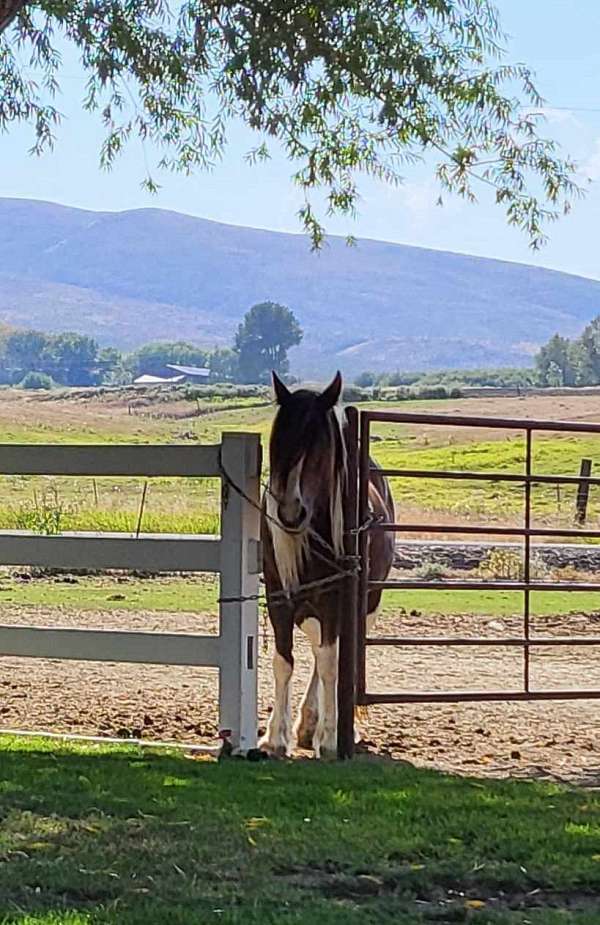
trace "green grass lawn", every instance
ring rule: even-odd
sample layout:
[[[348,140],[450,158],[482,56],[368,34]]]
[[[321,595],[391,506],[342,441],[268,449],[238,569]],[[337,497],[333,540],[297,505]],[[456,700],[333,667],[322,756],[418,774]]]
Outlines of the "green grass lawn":
[[[191,925],[214,922],[230,925],[385,923],[420,925],[462,922],[501,925],[598,925],[597,897],[600,886],[600,796],[548,783],[475,780],[415,769],[409,765],[363,759],[341,766],[314,762],[270,763],[191,761],[179,755],[124,748],[71,745],[0,737],[0,921],[4,925],[69,925]]]
[[[0,578],[0,603],[24,606],[36,606],[91,611],[109,611],[113,610],[198,613],[217,612],[218,580],[214,575],[203,574],[190,578],[165,578],[139,579],[130,576],[123,581],[117,581],[114,576],[66,576],[55,578],[39,578],[24,580],[8,574]]]
[[[238,401],[232,410],[229,406],[231,402],[221,400],[203,404],[213,409],[212,414],[183,420],[157,419],[129,416],[120,409],[113,415],[94,416],[93,409],[64,402],[64,411],[57,402],[52,418],[36,421],[30,405],[26,411],[32,419],[26,426],[19,422],[19,414],[13,411],[10,423],[0,421],[0,443],[143,444],[219,444],[223,431],[250,431],[260,433],[265,447],[274,409],[262,401]],[[131,532],[136,530],[145,480],[141,478],[76,478],[0,476],[0,529],[32,529],[43,533],[48,523],[58,523],[60,530],[79,530]],[[178,479],[150,478],[142,524],[142,532],[203,533],[219,533],[219,479]],[[160,403],[149,410],[156,412],[164,409]]]
[[[73,576],[24,580],[8,573],[0,577],[0,602],[25,606],[44,606],[99,611],[117,610],[179,612],[217,612],[218,582],[214,576],[206,574],[196,576],[141,579],[131,577],[119,583],[114,576]],[[522,593],[513,592],[408,590],[384,593],[380,611],[383,616],[401,611],[417,611],[423,614],[479,614],[499,617],[522,613]],[[600,594],[583,592],[531,592],[531,615],[555,615],[572,613],[591,613],[600,611]]]

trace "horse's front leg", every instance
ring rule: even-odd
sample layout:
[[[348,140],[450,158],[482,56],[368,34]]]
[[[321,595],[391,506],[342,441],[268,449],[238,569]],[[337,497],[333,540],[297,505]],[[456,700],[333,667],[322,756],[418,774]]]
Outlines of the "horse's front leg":
[[[315,660],[313,664],[313,668],[310,680],[301,702],[299,714],[295,727],[296,742],[298,747],[304,749],[312,749],[314,736],[318,720],[318,695],[319,679]]]
[[[333,759],[337,757],[337,690],[338,668],[338,640],[332,643],[319,646],[315,653],[315,657],[319,681],[318,695],[319,715],[313,741],[316,757],[320,758]]]
[[[287,617],[272,619],[275,635],[275,645],[276,649],[273,659],[273,668],[275,684],[275,698],[273,708],[267,724],[266,732],[259,744],[259,748],[278,757],[285,757],[290,753],[292,738],[292,729],[290,699],[290,683],[293,671],[292,639],[293,627],[292,621]]]

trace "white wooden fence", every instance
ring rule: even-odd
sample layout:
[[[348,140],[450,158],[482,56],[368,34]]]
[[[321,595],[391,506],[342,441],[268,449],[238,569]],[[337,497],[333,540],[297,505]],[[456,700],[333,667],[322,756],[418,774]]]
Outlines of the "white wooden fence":
[[[229,601],[221,603],[219,636],[0,625],[0,656],[11,656],[210,667],[219,669],[219,729],[230,731],[231,745],[244,751],[255,746],[257,729],[257,644],[258,622],[258,579],[260,568],[259,511],[221,478],[221,536],[140,535],[97,533],[66,533],[44,536],[24,531],[0,531],[0,565],[33,566],[67,569],[132,569],[159,572],[214,572],[220,574],[220,597]],[[104,445],[82,446],[1,445],[0,450],[0,475],[188,477],[221,477],[224,470],[234,484],[258,505],[261,461],[260,439],[256,434],[224,433],[221,445],[199,446]]]

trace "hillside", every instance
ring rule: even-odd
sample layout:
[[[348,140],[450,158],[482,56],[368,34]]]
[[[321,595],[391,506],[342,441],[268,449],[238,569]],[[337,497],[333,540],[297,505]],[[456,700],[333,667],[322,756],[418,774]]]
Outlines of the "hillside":
[[[209,345],[228,342],[245,309],[264,298],[284,302],[296,312],[305,330],[305,341],[292,355],[294,370],[305,375],[327,375],[337,364],[349,375],[364,369],[422,369],[529,363],[534,347],[556,331],[572,336],[600,310],[600,282],[535,267],[375,241],[364,241],[349,249],[341,238],[331,238],[322,254],[313,254],[305,237],[237,227],[154,209],[101,214],[30,200],[0,199],[0,322],[52,331],[75,329],[96,336],[101,343],[130,348],[151,339],[188,339]]]

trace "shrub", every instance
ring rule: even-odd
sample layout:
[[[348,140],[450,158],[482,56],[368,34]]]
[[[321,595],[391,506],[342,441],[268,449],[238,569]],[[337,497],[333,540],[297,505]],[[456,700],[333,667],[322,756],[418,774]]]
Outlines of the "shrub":
[[[233,398],[255,398],[268,400],[272,394],[269,386],[263,385],[242,385],[226,383],[204,384],[187,383],[182,389],[183,397],[188,400],[209,400]]]
[[[414,391],[414,397],[420,400],[442,400],[448,398],[448,390],[443,386],[424,386]]]
[[[480,577],[484,579],[524,581],[524,568],[523,553],[515,549],[496,547],[489,552],[479,565],[478,572]],[[539,556],[532,554],[530,562],[530,579],[535,580],[545,580],[549,574],[549,569]]]
[[[447,570],[442,564],[432,561],[425,561],[419,565],[415,571],[415,577],[424,581],[440,581],[447,577]]]
[[[50,390],[54,388],[55,384],[51,377],[47,374],[35,371],[29,371],[22,380],[19,385],[20,388],[28,390],[32,390],[41,389]]]
[[[18,509],[13,511],[14,527],[19,530],[26,530],[43,535],[56,535],[61,533],[63,520],[66,511],[56,489],[51,488],[40,497],[34,495],[33,501],[22,503]]]
[[[498,580],[508,580],[523,581],[523,560],[521,552],[508,548],[496,547],[488,552],[486,556],[479,565],[478,571],[481,577],[485,579]]]
[[[368,388],[362,388],[356,385],[348,385],[344,387],[342,398],[344,402],[349,403],[368,401],[372,399],[372,391]]]

